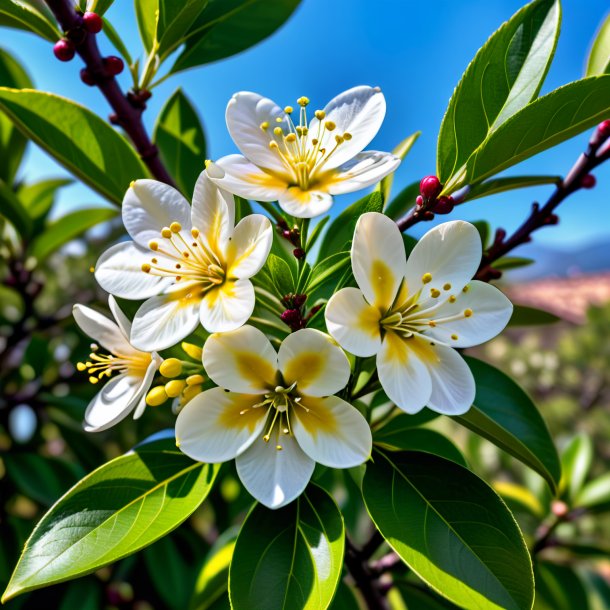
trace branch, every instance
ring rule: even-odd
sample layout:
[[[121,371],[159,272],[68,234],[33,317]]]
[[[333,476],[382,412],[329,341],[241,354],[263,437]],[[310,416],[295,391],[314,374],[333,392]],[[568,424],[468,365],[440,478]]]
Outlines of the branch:
[[[81,17],[70,0],[46,0],[47,4],[54,14],[61,27],[66,32],[77,31],[84,37],[76,43],[76,51],[85,63],[88,72],[93,82],[100,90],[112,108],[115,114],[111,116],[111,122],[121,125],[132,141],[141,158],[155,178],[170,185],[175,186],[174,182],[160,159],[157,148],[151,141],[142,122],[142,113],[146,106],[144,102],[151,95],[147,92],[131,93],[124,95],[115,77],[108,73],[98,47],[95,35],[87,32],[83,27]]]
[[[362,553],[356,548],[346,535],[346,544],[345,563],[356,585],[361,592],[367,606],[368,610],[389,610],[389,606],[385,597],[381,589],[379,588],[376,576],[370,569],[365,558],[362,557]]]

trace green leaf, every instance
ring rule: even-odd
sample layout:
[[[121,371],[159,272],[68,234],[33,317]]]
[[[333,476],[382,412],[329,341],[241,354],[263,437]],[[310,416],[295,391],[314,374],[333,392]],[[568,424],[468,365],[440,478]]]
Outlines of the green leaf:
[[[101,119],[86,108],[62,97],[34,90],[18,90],[0,87],[0,110],[6,112],[20,130],[38,144],[61,164],[91,187],[113,202],[119,204],[132,180],[148,176],[148,172],[133,149],[124,138]]]
[[[134,63],[132,57],[122,39],[120,34],[116,30],[112,24],[106,19],[103,20],[103,27],[104,33],[110,42],[124,59],[129,66],[130,66]]]
[[[268,257],[265,267],[269,274],[274,285],[277,296],[282,297],[295,292],[295,282],[289,265],[284,259],[272,253]]]
[[[397,146],[393,149],[392,153],[397,156],[403,161],[421,134],[421,130],[407,137]],[[389,200],[394,178],[394,171],[392,173],[383,178],[378,185],[377,189],[381,192],[383,199],[385,205]]]
[[[582,433],[573,438],[561,454],[562,477],[560,487],[561,493],[569,500],[574,500],[582,489],[584,485],[592,465],[593,457],[593,445],[591,440],[586,434]]]
[[[532,259],[523,257],[513,257],[505,256],[494,262],[493,265],[494,268],[500,270],[508,270],[528,266],[536,262]]]
[[[397,587],[403,603],[406,604],[406,610],[459,610],[456,606],[439,597],[430,589],[426,589],[408,582],[398,582]]]
[[[271,35],[288,19],[301,0],[210,0],[206,8],[200,15],[191,28],[184,48],[171,69],[171,74],[225,58],[251,47]]]
[[[605,19],[597,32],[590,51],[585,72],[585,76],[593,76],[610,72],[610,13]]]
[[[184,40],[188,31],[208,4],[208,0],[183,0],[179,3],[174,0],[158,0],[159,15],[156,33],[156,39],[159,44],[157,52],[162,58],[168,53],[172,51],[180,45]]]
[[[576,506],[597,510],[601,509],[610,510],[610,472],[605,474],[585,484],[575,497],[574,502]]]
[[[34,33],[46,39],[51,42],[55,43],[62,35],[54,22],[46,11],[42,10],[33,3],[26,0],[2,0],[0,7],[0,26],[17,28]]]
[[[460,171],[474,151],[501,125],[536,97],[547,73],[554,53],[559,31],[561,13],[559,0],[535,0],[520,10],[494,33],[476,55],[464,74],[451,99],[441,125],[438,142],[437,161],[437,175],[443,184]]]
[[[412,183],[406,187],[387,205],[384,213],[392,219],[397,220],[406,214],[409,210],[415,206],[417,196],[420,194],[419,181]]]
[[[531,561],[521,533],[512,515],[502,501],[488,485],[467,469],[443,458],[428,453],[416,452],[388,453],[377,452],[372,463],[368,463],[363,483],[363,495],[370,516],[385,539],[412,570],[436,591],[451,601],[470,610],[530,610],[534,594]]]
[[[195,109],[181,89],[177,89],[162,108],[156,123],[152,140],[157,144],[162,159],[166,167],[184,194],[190,197],[193,192],[195,184],[199,175],[203,170],[206,157],[206,144],[204,132],[199,118]]]
[[[518,305],[514,305],[513,309],[513,313],[509,322],[508,326],[526,326],[552,324],[561,320],[559,317],[549,312],[526,306]]]
[[[4,181],[0,179],[0,203],[1,215],[7,218],[13,225],[16,230],[23,238],[27,238],[32,233],[32,222],[25,209],[15,193]]]
[[[413,415],[404,413],[400,413],[385,422],[382,427],[376,428],[374,435],[376,441],[383,442],[391,444],[405,432],[426,424],[431,421],[439,417],[439,414],[427,408],[425,408]],[[386,400],[378,404],[383,404],[390,400],[380,391],[375,397],[374,401],[370,407],[379,406],[375,404],[379,396],[379,400]]]
[[[26,209],[28,214],[32,220],[44,220],[54,204],[56,194],[59,189],[68,185],[72,184],[72,180],[68,178],[57,178],[39,181],[29,184],[21,184],[18,193],[18,198]]]
[[[326,283],[333,281],[336,285],[336,281],[351,264],[350,252],[337,252],[318,262],[313,268],[304,292],[310,295]]]
[[[135,0],[135,11],[138,28],[143,45],[147,53],[150,53],[156,40],[156,35],[158,16],[158,8],[159,0]]]
[[[101,596],[102,592],[98,581],[93,577],[84,579],[80,579],[70,584],[64,597],[58,610],[74,610],[76,607],[79,610],[98,610],[102,605]]]
[[[568,84],[536,100],[502,124],[473,154],[468,161],[465,181],[472,183],[481,181],[499,172],[560,143],[596,125],[602,120],[610,117],[610,75],[582,79]]]
[[[44,261],[50,254],[96,225],[111,219],[117,216],[117,210],[108,208],[88,208],[75,211],[65,215],[50,224],[43,233],[37,236],[32,243],[30,251],[31,255],[40,261]]]
[[[80,481],[57,502],[41,520],[29,538],[3,598],[3,602],[22,593],[87,574],[145,547],[168,533],[185,520],[203,501],[211,489],[219,467],[194,462],[176,449],[173,440],[162,440],[140,446],[134,451],[108,462]]]
[[[582,581],[578,575],[571,567],[545,562],[540,562],[535,565],[536,589],[536,599],[535,610],[586,610],[590,608],[587,594]]]
[[[472,186],[463,200],[468,201],[512,190],[550,184],[559,185],[562,181],[562,176],[544,175],[538,175],[534,176],[513,176],[494,179]]]
[[[233,610],[293,610],[325,610],[330,604],[341,576],[344,550],[344,528],[342,516],[332,498],[323,489],[311,484],[305,493],[297,500],[278,510],[270,510],[257,504],[246,518],[236,544],[229,574],[229,593]]]
[[[88,10],[93,11],[102,16],[110,7],[113,4],[114,0],[88,0],[87,5],[89,7]]]
[[[540,520],[544,519],[546,512],[540,501],[533,492],[529,489],[520,485],[506,481],[494,481],[493,486],[494,490],[501,496],[511,509],[515,506],[521,510],[525,510]]]
[[[490,441],[531,468],[543,477],[554,491],[558,485],[561,475],[561,469],[557,452],[544,421],[530,398],[513,380],[497,369],[479,360],[467,356],[466,361],[474,376],[476,384],[476,395],[473,407],[464,415],[453,417],[457,422]]]

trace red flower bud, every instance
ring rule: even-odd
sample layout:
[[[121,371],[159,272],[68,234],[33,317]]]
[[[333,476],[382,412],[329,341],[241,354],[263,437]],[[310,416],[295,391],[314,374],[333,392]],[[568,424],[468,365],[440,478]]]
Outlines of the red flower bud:
[[[610,120],[604,120],[599,124],[597,129],[598,129],[599,134],[604,138],[610,137]]]
[[[102,30],[103,26],[103,20],[97,13],[88,11],[84,13],[83,18],[83,23],[85,28],[89,33],[96,34]]]
[[[96,84],[91,74],[87,68],[83,68],[80,72],[80,77],[82,82],[89,86],[93,86]]]
[[[124,68],[124,64],[123,60],[118,57],[114,56],[109,56],[103,59],[104,66],[109,75],[114,76],[118,75],[122,72]]]
[[[53,48],[54,55],[58,60],[66,62],[72,60],[75,54],[75,45],[70,41],[66,39],[61,39],[56,42]]]
[[[582,178],[581,183],[582,188],[588,189],[592,189],[596,184],[596,180],[595,176],[591,174],[587,174]]]
[[[419,207],[423,206],[424,200],[422,196],[420,195],[419,194],[416,198],[416,205]]]
[[[298,295],[294,295],[293,300],[294,305],[297,309],[298,308],[302,307],[306,301],[308,295],[304,294],[296,294]]]
[[[420,183],[420,192],[424,199],[435,199],[440,193],[442,189],[442,185],[436,176],[431,175],[423,178]]]
[[[293,256],[294,254],[295,258],[300,259],[304,258],[306,254],[304,250],[301,248],[295,248],[293,251]]]
[[[440,214],[449,214],[453,210],[454,206],[453,198],[451,197],[442,196],[438,200],[433,209],[435,213]]]

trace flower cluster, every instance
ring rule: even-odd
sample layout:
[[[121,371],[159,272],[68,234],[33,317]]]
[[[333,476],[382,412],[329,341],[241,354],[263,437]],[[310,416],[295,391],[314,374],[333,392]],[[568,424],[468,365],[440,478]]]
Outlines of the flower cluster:
[[[308,485],[316,462],[332,468],[350,468],[364,463],[370,456],[373,442],[365,405],[353,406],[354,369],[359,360],[375,357],[373,380],[396,406],[410,414],[426,407],[449,416],[464,413],[474,401],[473,375],[456,349],[479,344],[498,334],[508,322],[513,306],[498,289],[472,279],[481,260],[481,242],[476,228],[463,221],[447,222],[426,233],[407,258],[401,232],[390,218],[379,212],[364,213],[357,221],[351,248],[351,272],[342,287],[304,313],[309,294],[276,294],[285,331],[268,338],[254,309],[258,298],[252,279],[265,265],[274,242],[287,231],[294,247],[293,234],[286,228],[327,212],[335,194],[351,192],[373,184],[395,170],[401,160],[389,153],[362,150],[377,133],[385,113],[385,99],[378,88],[357,87],[343,93],[308,118],[308,98],[299,98],[297,111],[252,93],[237,93],[227,105],[228,129],[243,155],[230,155],[208,164],[196,183],[191,206],[175,188],[146,178],[132,183],[122,203],[123,223],[133,241],[121,242],[104,252],[94,268],[97,281],[110,295],[109,304],[116,323],[87,307],[74,306],[76,324],[110,354],[93,345],[88,361],[77,365],[95,383],[109,379],[87,408],[84,425],[88,431],[105,430],[131,413],[140,418],[146,405],[158,406],[173,398],[177,446],[195,460],[214,464],[235,459],[240,480],[257,500],[274,509],[294,500]],[[276,232],[267,216],[251,213],[235,223],[235,195],[264,202],[278,201],[276,220],[285,212]],[[130,323],[114,297],[142,302]],[[307,255],[299,231],[297,266],[303,273]],[[175,358],[176,350],[165,361],[158,353],[180,345],[189,358]],[[318,317],[327,332],[307,326]]]

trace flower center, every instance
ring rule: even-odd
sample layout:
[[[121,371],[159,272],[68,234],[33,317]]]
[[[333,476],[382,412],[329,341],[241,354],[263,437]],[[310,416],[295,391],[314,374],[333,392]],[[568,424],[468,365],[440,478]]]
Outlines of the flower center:
[[[99,348],[96,344],[92,344],[88,362],[77,362],[77,370],[89,374],[89,383],[96,384],[105,378],[110,378],[114,372],[123,373],[136,377],[144,377],[151,360],[150,354],[143,352],[138,352],[130,356],[106,354],[102,354],[98,353]]]
[[[282,164],[288,171],[293,180],[294,184],[303,190],[309,189],[319,178],[324,166],[333,154],[345,141],[349,141],[352,137],[351,133],[335,134],[334,143],[328,135],[336,129],[336,125],[333,121],[325,120],[325,112],[317,109],[314,114],[318,121],[318,125],[314,132],[310,131],[306,108],[310,100],[304,96],[296,100],[300,108],[298,125],[294,123],[292,116],[295,110],[290,106],[286,106],[284,110],[287,123],[287,131],[280,126],[264,120],[259,127],[270,136],[269,148],[277,154]],[[276,123],[282,123],[284,118],[276,117]]]
[[[161,230],[160,240],[152,240],[148,243],[151,251],[160,253],[165,257],[162,264],[157,257],[152,257],[150,263],[142,264],[142,271],[154,275],[164,277],[172,277],[177,281],[196,282],[202,285],[202,293],[224,283],[227,276],[224,263],[202,238],[200,232],[197,228],[193,228],[189,239],[186,239],[182,232],[182,227],[179,222],[175,221]]]

